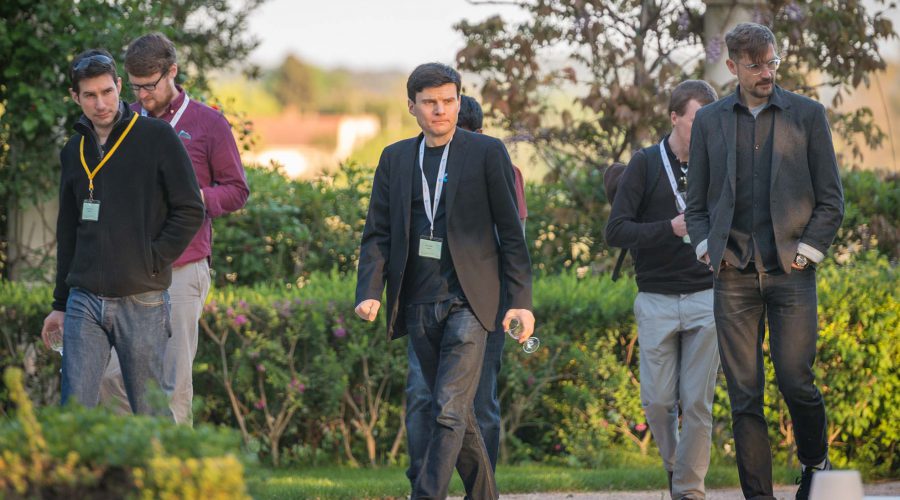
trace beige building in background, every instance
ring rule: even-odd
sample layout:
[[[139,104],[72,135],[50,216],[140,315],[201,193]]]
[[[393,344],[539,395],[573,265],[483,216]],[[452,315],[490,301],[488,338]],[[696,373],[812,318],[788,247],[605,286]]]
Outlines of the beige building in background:
[[[255,135],[259,137],[259,143],[253,150],[242,154],[242,158],[245,164],[255,163],[267,166],[273,162],[283,165],[285,175],[291,178],[309,178],[334,169],[336,165],[350,157],[353,150],[378,134],[382,128],[378,119],[375,115],[336,115],[302,114],[290,108],[280,115],[269,117],[247,117],[253,122]]]

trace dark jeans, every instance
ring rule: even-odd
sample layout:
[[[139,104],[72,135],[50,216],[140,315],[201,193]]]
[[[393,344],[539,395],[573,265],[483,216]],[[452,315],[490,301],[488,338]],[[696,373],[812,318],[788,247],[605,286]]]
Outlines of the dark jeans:
[[[64,352],[62,366],[62,404],[66,404],[71,397],[86,407],[97,406],[99,399],[101,379],[110,357],[111,348],[115,346],[121,367],[125,390],[133,413],[165,416],[171,419],[172,415],[165,400],[157,409],[147,399],[147,385],[150,381],[158,388],[162,387],[163,362],[166,343],[170,335],[169,298],[167,291],[154,291],[117,298],[101,297],[82,289],[72,287],[67,303],[64,321]]]
[[[827,425],[824,401],[814,382],[813,365],[816,357],[817,327],[816,269],[795,270],[788,274],[759,274],[752,265],[743,271],[729,266],[723,268],[715,281],[714,307],[721,360],[726,379],[732,414],[738,468],[743,494],[749,499],[774,499],[772,487],[772,459],[767,427],[763,411],[764,375],[762,345],[765,333],[765,321],[768,321],[770,354],[775,370],[777,383],[790,412],[800,463],[807,465],[817,465],[827,457]]]
[[[446,497],[454,468],[459,472],[469,498],[474,500],[497,499],[498,495],[490,460],[473,409],[473,402],[479,383],[485,352],[487,333],[463,298],[454,298],[442,302],[410,305],[405,308],[406,322],[410,338],[431,398],[431,429],[419,470],[410,477],[415,477],[412,495],[414,499],[441,499]],[[423,427],[409,429],[410,433],[429,432]]]
[[[490,459],[492,470],[496,470],[496,465],[499,452],[501,417],[497,381],[501,367],[505,336],[502,328],[488,334],[483,366],[474,401],[474,412]],[[408,342],[408,359],[409,365],[406,390],[406,425],[410,465],[407,471],[411,484],[415,483],[416,477],[421,466],[433,427],[433,417],[431,413],[431,393],[422,373],[421,367],[411,342]]]

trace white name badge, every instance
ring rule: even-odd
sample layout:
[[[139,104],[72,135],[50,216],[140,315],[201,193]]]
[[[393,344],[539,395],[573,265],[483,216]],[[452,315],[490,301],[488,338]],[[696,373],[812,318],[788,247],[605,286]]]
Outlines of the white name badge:
[[[84,200],[83,204],[82,215],[82,221],[90,221],[95,222],[99,220],[100,202],[97,200]]]
[[[422,257],[440,260],[441,256],[442,242],[441,238],[436,238],[425,236],[420,237],[419,255]]]

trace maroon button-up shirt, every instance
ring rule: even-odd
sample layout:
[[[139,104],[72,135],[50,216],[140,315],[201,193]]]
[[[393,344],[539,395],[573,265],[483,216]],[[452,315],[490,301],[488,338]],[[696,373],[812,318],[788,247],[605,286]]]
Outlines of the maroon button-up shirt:
[[[211,256],[212,227],[211,219],[237,210],[243,207],[249,195],[249,189],[237,146],[229,124],[222,113],[200,102],[191,100],[174,128],[189,154],[199,184],[204,196],[206,215],[204,222],[187,248],[175,262],[172,267],[185,265]],[[171,123],[187,96],[183,89],[178,87],[179,93],[159,118]],[[135,112],[141,112],[140,101],[130,105]]]

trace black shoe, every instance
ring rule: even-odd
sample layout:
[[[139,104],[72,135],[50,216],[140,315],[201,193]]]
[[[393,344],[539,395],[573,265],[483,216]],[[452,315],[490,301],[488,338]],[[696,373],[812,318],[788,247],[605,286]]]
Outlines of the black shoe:
[[[799,485],[796,495],[796,500],[808,500],[810,494],[811,484],[813,476],[816,472],[832,469],[832,465],[827,458],[824,465],[822,468],[818,468],[810,466],[802,466],[801,476],[794,481]]]

